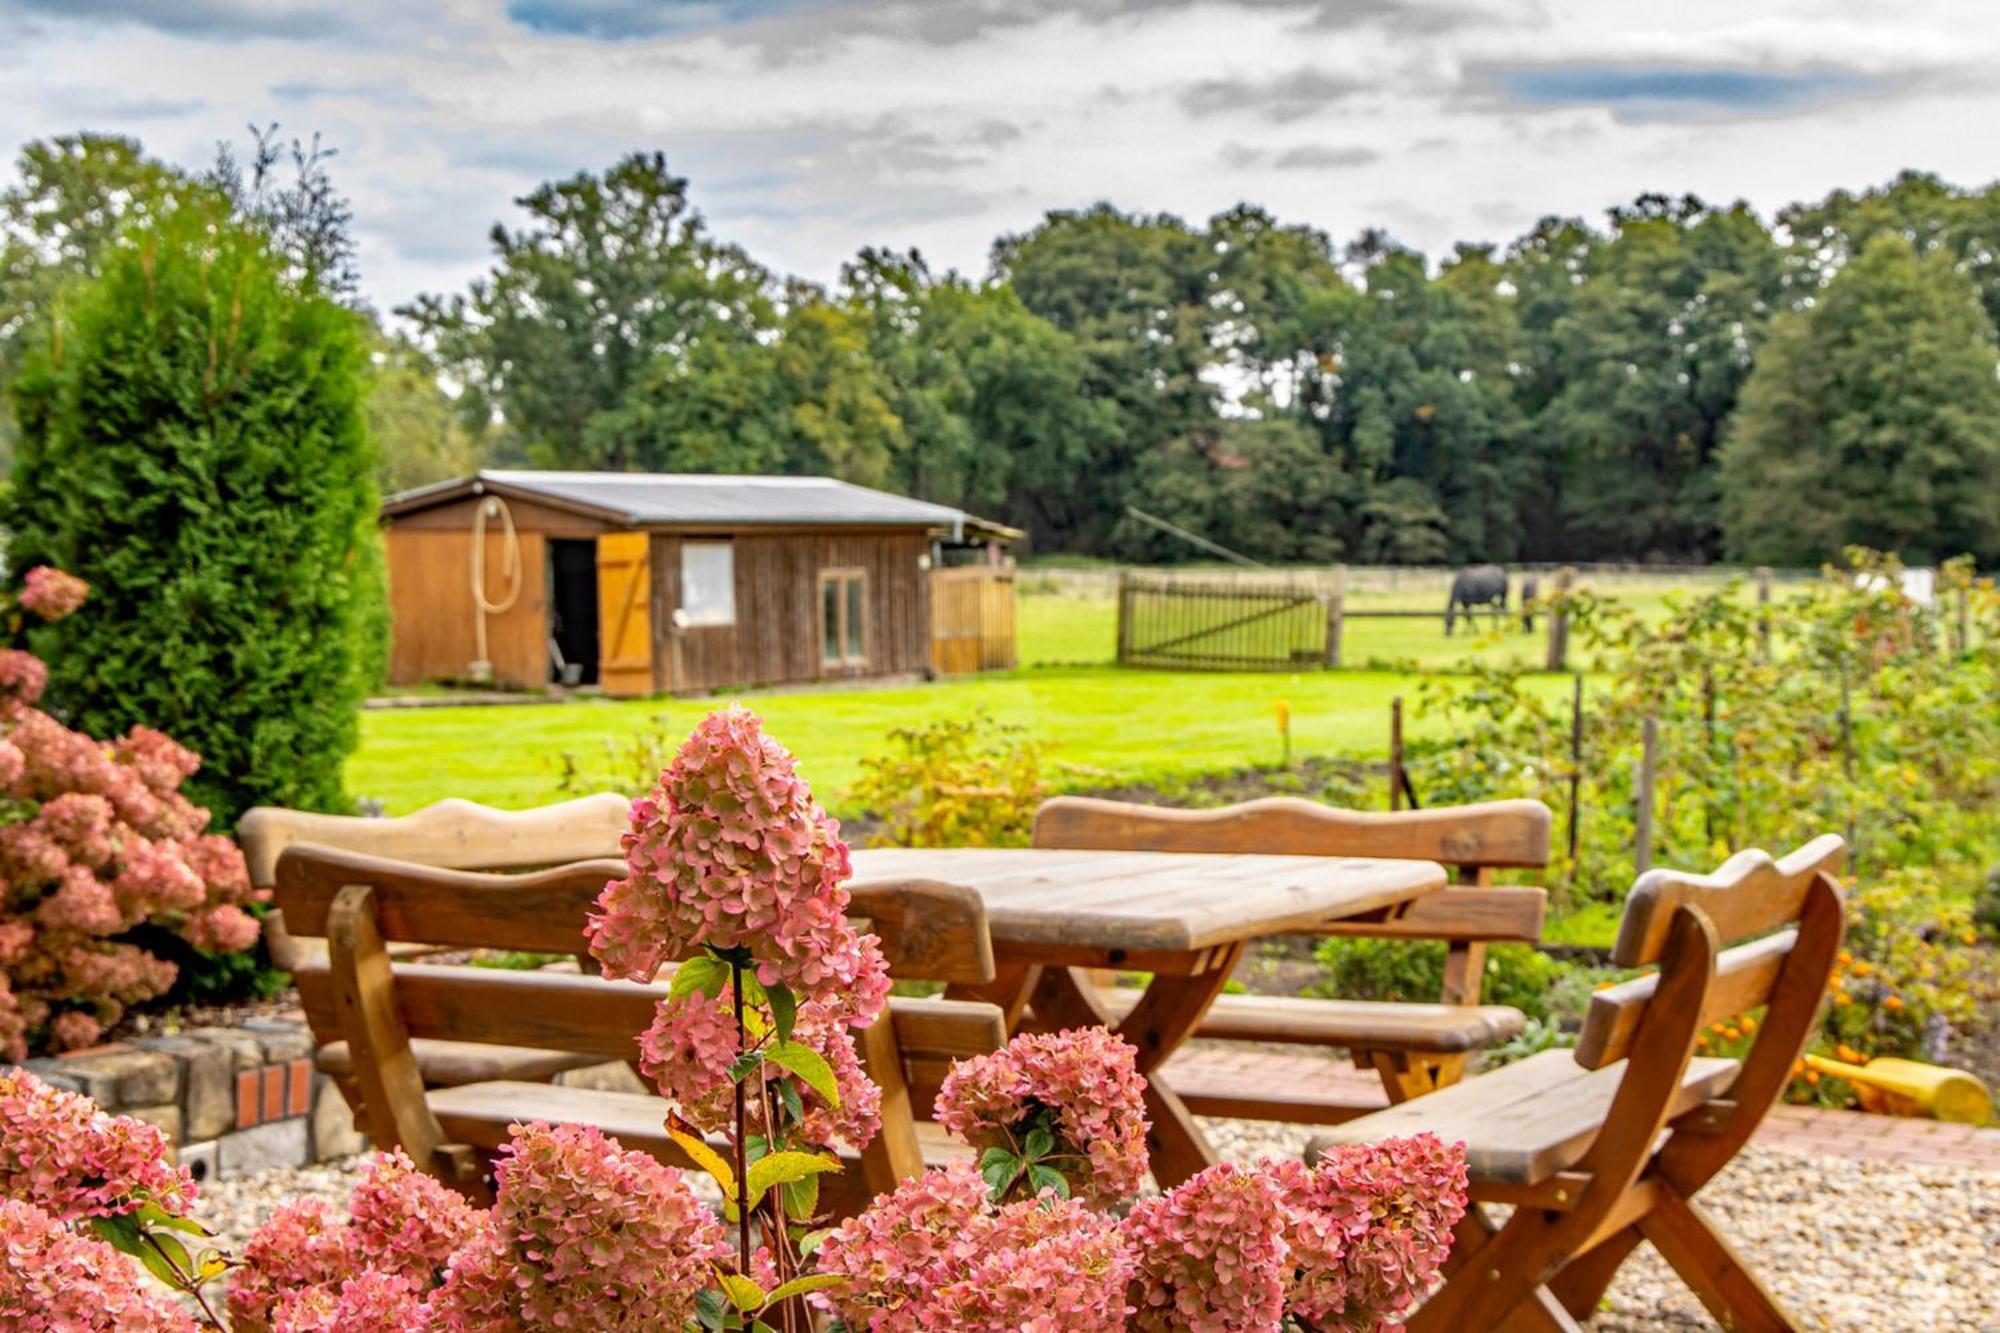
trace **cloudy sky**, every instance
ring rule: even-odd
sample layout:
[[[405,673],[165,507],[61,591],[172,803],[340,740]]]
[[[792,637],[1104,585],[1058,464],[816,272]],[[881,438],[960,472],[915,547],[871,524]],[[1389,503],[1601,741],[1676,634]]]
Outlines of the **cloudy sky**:
[[[366,292],[385,309],[419,291],[455,288],[483,267],[488,227],[537,181],[608,163],[630,148],[663,148],[716,230],[776,269],[826,281],[860,245],[918,246],[935,261],[982,274],[993,236],[1031,226],[1045,211],[1107,199],[1125,208],[1203,218],[1245,198],[1346,239],[1370,224],[1435,255],[1459,239],[1505,241],[1548,212],[1590,215],[1646,189],[1750,200],[1761,208],[1881,181],[1908,166],[1978,185],[2000,176],[2000,4],[1974,0],[815,0],[0,0],[0,150],[82,127],[138,135],[156,155],[197,165],[251,120],[322,133],[338,150],[335,179],[354,199]]]

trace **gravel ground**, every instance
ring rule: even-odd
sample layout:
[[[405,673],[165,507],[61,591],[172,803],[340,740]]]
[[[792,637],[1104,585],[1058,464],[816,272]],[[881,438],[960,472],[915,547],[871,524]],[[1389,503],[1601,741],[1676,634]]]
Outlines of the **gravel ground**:
[[[2000,1172],[1965,1173],[1925,1166],[1858,1162],[1753,1148],[1746,1151],[1700,1197],[1717,1222],[1808,1328],[1876,1333],[1927,1333],[1949,1330],[2000,1333]],[[230,1251],[238,1251],[260,1220],[285,1199],[315,1195],[344,1204],[359,1163],[352,1159],[299,1169],[273,1171],[203,1186],[199,1214]],[[1605,1309],[1588,1326],[1600,1333],[1711,1330],[1717,1327],[1649,1246],[1642,1246],[1614,1284]],[[1203,1122],[1225,1157],[1301,1152],[1312,1131],[1304,1128],[1214,1120]]]

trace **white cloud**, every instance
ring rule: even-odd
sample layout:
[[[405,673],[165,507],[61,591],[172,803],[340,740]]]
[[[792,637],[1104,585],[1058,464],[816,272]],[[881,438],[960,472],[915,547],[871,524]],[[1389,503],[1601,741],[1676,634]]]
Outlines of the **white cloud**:
[[[1763,6],[1748,20],[1740,0],[1678,0],[1666,16],[1649,0],[1548,0],[1536,5],[1464,0],[789,0],[780,4],[542,0],[540,26],[518,21],[532,0],[341,4],[206,0],[171,8],[130,0],[0,0],[0,22],[14,39],[0,56],[0,149],[82,127],[138,133],[160,155],[197,164],[248,121],[276,119],[339,147],[335,179],[353,196],[367,294],[384,309],[422,290],[454,289],[483,266],[488,228],[539,181],[605,165],[626,149],[663,148],[715,229],[776,269],[828,280],[860,245],[920,246],[937,263],[983,273],[994,236],[1033,225],[1043,211],[1098,201],[1201,218],[1246,198],[1342,238],[1376,224],[1435,256],[1458,240],[1502,240],[1545,212],[1592,215],[1643,190],[1748,198],[1764,209],[1918,167],[1979,184],[1994,170],[1981,135],[1939,133],[1939,124],[1992,124],[2000,90],[1967,72],[1993,68],[2000,14],[1943,0]]]

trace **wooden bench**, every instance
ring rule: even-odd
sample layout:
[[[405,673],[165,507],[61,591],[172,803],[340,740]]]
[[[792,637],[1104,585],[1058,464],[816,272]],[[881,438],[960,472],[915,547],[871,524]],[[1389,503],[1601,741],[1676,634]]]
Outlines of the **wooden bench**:
[[[629,825],[630,801],[614,792],[597,794],[524,811],[504,811],[460,799],[443,800],[403,817],[379,818],[329,815],[280,807],[254,807],[240,819],[237,832],[253,887],[273,889],[280,857],[293,845],[312,844],[441,868],[511,871],[619,854],[621,837]],[[420,1072],[428,1086],[453,1086],[499,1078],[543,1081],[601,1061],[577,1053],[424,1039],[412,1043]],[[325,940],[293,931],[280,910],[267,919],[265,929],[274,962],[294,974],[326,959]],[[315,1063],[334,1079],[352,1108],[360,1109],[361,1099],[346,1042],[323,1044]],[[391,941],[391,952],[406,956],[428,952],[428,948]]]
[[[607,880],[624,875],[623,861],[597,860],[513,876],[436,869],[302,844],[286,849],[277,866],[277,900],[297,930],[327,936],[328,958],[297,973],[300,995],[317,1041],[347,1046],[350,1073],[361,1089],[364,1127],[378,1146],[401,1146],[419,1166],[475,1197],[484,1197],[489,1154],[507,1140],[509,1124],[534,1120],[588,1123],[667,1162],[689,1164],[664,1131],[667,1103],[650,1095],[553,1086],[511,1078],[488,1078],[428,1089],[414,1047],[424,1040],[578,1053],[594,1062],[636,1059],[636,1041],[667,989],[592,976],[393,962],[385,945],[392,938],[457,949],[488,948],[564,953],[583,950],[585,918]],[[937,1084],[953,1060],[994,1050],[1006,1037],[1000,1009],[979,1001],[895,999],[886,1017],[858,1036],[863,1066],[882,1091],[882,1132],[827,1189],[823,1202],[833,1211],[850,1210],[923,1168],[927,1156],[945,1156],[943,1135],[925,1125]],[[993,981],[995,964],[979,895],[957,886],[905,881],[858,888],[849,915],[878,936],[893,970],[902,977],[978,986]]]
[[[1215,809],[1183,810],[1080,797],[1059,797],[1044,803],[1036,815],[1034,845],[1051,848],[1362,856],[1440,861],[1454,870],[1461,885],[1420,897],[1392,913],[1325,924],[1313,933],[1329,936],[1444,941],[1447,949],[1442,994],[1438,1004],[1229,995],[1218,996],[1194,1035],[1201,1038],[1335,1047],[1348,1050],[1359,1067],[1378,1072],[1393,1103],[1457,1081],[1470,1055],[1521,1033],[1526,1019],[1516,1008],[1478,1004],[1489,942],[1538,940],[1547,904],[1543,889],[1493,886],[1497,869],[1547,865],[1551,814],[1540,801],[1519,800],[1395,813],[1353,812],[1291,797],[1265,798]],[[1175,1086],[1191,1109],[1200,1113],[1316,1124],[1338,1124],[1374,1109],[1309,1089],[1283,1088],[1262,1099],[1207,1081],[1197,1065],[1176,1074]],[[1136,1002],[1136,991],[1109,990],[1106,1005],[1122,1017]]]
[[[1843,905],[1836,878],[1844,850],[1840,838],[1826,835],[1776,863],[1762,851],[1741,852],[1708,877],[1657,869],[1640,877],[1629,897],[1612,959],[1622,967],[1656,966],[1655,972],[1595,994],[1576,1051],[1551,1051],[1339,1127],[1314,1145],[1361,1142],[1425,1131],[1466,1143],[1474,1204],[1461,1226],[1445,1284],[1406,1324],[1413,1333],[1466,1329],[1578,1329],[1640,1238],[1651,1241],[1724,1327],[1741,1332],[1799,1328],[1692,1198],[1743,1147],[1783,1089],[1815,1023],[1843,934]],[[1698,1037],[1707,1025],[1762,1009],[1763,1017],[1742,1061],[1696,1057]],[[1497,1227],[1478,1205],[1513,1204],[1513,1216]]]

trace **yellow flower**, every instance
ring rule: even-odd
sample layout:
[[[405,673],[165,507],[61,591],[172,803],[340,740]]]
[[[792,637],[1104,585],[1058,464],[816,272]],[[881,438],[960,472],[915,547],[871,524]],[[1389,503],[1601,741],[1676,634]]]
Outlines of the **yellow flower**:
[[[1804,1076],[1805,1081],[1810,1085],[1816,1086],[1820,1081],[1820,1074],[1815,1070],[1809,1069]]]
[[[1884,998],[1882,1002],[1883,1007],[1892,1012],[1900,1012],[1905,1006],[1904,1002],[1901,997],[1892,994]]]
[[[1757,1029],[1757,1020],[1752,1015],[1746,1015],[1741,1018],[1740,1023],[1741,1028],[1746,1032],[1754,1033]]]
[[[1978,937],[1975,931],[1969,929],[1962,932],[1959,937],[1961,942],[1966,945],[1972,945],[1977,943]]]
[[[1853,975],[1858,978],[1865,978],[1870,975],[1872,968],[1868,961],[1862,960],[1854,963],[1851,970]]]
[[[1737,1041],[1742,1039],[1743,1033],[1739,1028],[1731,1027],[1726,1029],[1724,1036],[1731,1041]]]

